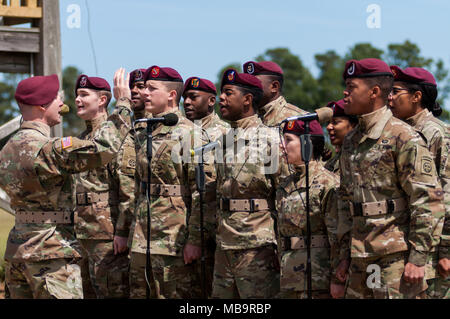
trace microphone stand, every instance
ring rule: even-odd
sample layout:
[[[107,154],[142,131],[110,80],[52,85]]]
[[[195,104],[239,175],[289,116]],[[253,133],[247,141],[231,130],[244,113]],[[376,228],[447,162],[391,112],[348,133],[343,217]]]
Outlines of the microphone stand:
[[[206,264],[205,255],[204,224],[204,220],[203,201],[205,190],[205,178],[203,158],[204,152],[203,154],[203,150],[201,156],[199,163],[196,167],[196,180],[197,188],[199,192],[200,206],[200,229],[201,251],[201,282],[202,298],[207,300],[206,279]]]
[[[306,270],[307,278],[307,298],[312,300],[312,280],[311,257],[311,235],[310,214],[309,191],[310,191],[309,182],[309,163],[311,159],[312,153],[312,145],[310,137],[310,130],[309,126],[310,122],[308,121],[304,121],[305,127],[305,134],[300,136],[301,146],[301,151],[302,159],[305,163],[306,175],[306,208],[307,234],[306,238],[307,256],[307,266]]]
[[[151,215],[151,206],[150,202],[151,194],[150,190],[151,178],[152,170],[151,172],[152,152],[152,143],[153,137],[152,139],[153,126],[151,122],[147,122],[147,162],[148,160],[147,171],[148,181],[146,184],[147,206],[147,236],[146,259],[146,266],[145,270],[146,284],[147,282],[146,289],[146,299],[150,299],[150,293],[151,295],[149,278],[153,279],[153,275],[151,269],[150,247]]]

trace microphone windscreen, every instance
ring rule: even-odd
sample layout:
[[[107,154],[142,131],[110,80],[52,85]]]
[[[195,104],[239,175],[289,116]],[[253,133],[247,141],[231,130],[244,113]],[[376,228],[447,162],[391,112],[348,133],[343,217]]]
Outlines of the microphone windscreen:
[[[163,116],[164,120],[163,125],[168,126],[173,126],[177,124],[178,122],[178,117],[177,115],[173,113],[170,113]]]
[[[318,116],[318,121],[322,124],[324,124],[330,122],[333,116],[333,109],[329,107],[322,107],[320,108],[315,110]]]

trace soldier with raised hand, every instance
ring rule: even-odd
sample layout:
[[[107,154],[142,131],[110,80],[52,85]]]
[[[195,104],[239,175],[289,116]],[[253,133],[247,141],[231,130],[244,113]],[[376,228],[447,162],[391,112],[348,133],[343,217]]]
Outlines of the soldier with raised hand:
[[[127,137],[120,147],[117,155],[112,162],[104,166],[93,169],[74,175],[73,187],[75,192],[76,209],[75,214],[75,233],[84,251],[85,261],[81,267],[88,267],[88,271],[82,269],[83,274],[89,273],[89,278],[83,277],[83,282],[92,286],[98,299],[111,298],[128,298],[129,293],[128,280],[129,259],[127,253],[127,243],[132,214],[134,195],[134,175],[135,161],[134,142]],[[90,140],[94,138],[96,133],[107,119],[107,108],[112,96],[109,84],[105,79],[82,74],[78,78],[75,88],[76,96],[77,115],[86,122],[86,130],[78,137],[83,140]]]
[[[255,112],[263,93],[261,81],[252,75],[238,72],[231,68],[224,72],[221,84],[220,109],[223,118],[230,121],[232,129],[223,139],[223,159],[216,155],[217,191],[218,202],[217,219],[218,226],[216,236],[217,246],[215,256],[213,291],[212,298],[273,298],[279,291],[279,272],[276,248],[275,206],[276,174],[278,173],[279,143],[278,137],[273,130],[264,125]]]
[[[446,220],[449,220],[450,208],[449,159],[448,161],[449,154],[446,150],[446,146],[449,142],[448,129],[448,125],[436,118],[443,112],[436,100],[438,94],[436,81],[433,75],[425,69],[416,67],[410,67],[403,69],[397,66],[390,66],[391,70],[394,76],[394,85],[391,93],[389,97],[389,106],[394,116],[404,121],[419,131],[425,136],[427,144],[434,161],[444,191],[444,195],[446,215]],[[444,223],[445,227],[442,233],[442,237],[437,237],[440,242],[439,248],[434,253],[430,254],[429,270],[436,271],[436,266],[440,274],[431,274],[436,279],[431,279],[427,282],[430,286],[427,292],[430,298],[450,298],[450,279],[448,278],[450,271],[450,263],[448,249],[450,245],[449,236],[449,225]]]
[[[341,177],[340,190],[339,219],[346,217],[352,220],[350,232],[343,239],[342,244],[350,247],[351,262],[346,293],[346,298],[420,298],[425,297],[426,284],[425,267],[429,253],[434,244],[434,236],[442,231],[442,220],[444,216],[443,195],[432,156],[424,140],[412,127],[394,117],[386,105],[392,88],[393,77],[388,65],[381,60],[371,58],[367,59],[347,61],[343,75],[346,85],[344,92],[345,114],[358,116],[359,123],[356,128],[347,135],[343,143],[340,164]],[[345,279],[348,262],[339,264],[337,278]]]
[[[261,119],[264,125],[271,127],[280,124],[285,119],[292,116],[307,114],[307,112],[294,105],[288,103],[282,94],[284,79],[283,71],[279,65],[271,61],[260,61],[262,62],[247,61],[243,66],[244,73],[256,76],[261,81],[263,89],[263,96],[258,106],[257,112]]]
[[[31,77],[20,82],[16,90],[15,96],[24,120],[19,130],[8,142],[0,152],[0,184],[11,199],[11,206],[15,211],[15,226],[10,232],[5,253],[6,267],[6,284],[11,298],[39,298],[78,299],[83,297],[80,268],[77,264],[81,257],[80,248],[74,233],[72,209],[71,179],[69,175],[105,165],[114,157],[123,141],[122,126],[129,122],[130,109],[116,108],[109,121],[105,122],[91,141],[85,141],[72,137],[50,138],[50,128],[60,123],[63,103],[58,94],[59,82],[57,75]]]
[[[200,126],[204,130],[211,141],[216,141],[229,130],[230,126],[228,123],[220,119],[218,115],[214,112],[217,91],[215,85],[209,80],[197,77],[190,77],[185,81],[183,93],[183,97],[184,101],[183,106],[187,118]],[[216,196],[216,174],[213,165],[209,165],[210,170],[204,172],[208,180],[205,186],[204,209],[205,247],[206,281],[207,295],[211,297],[214,266],[215,241],[216,223],[216,211],[217,207]],[[197,247],[191,247],[195,254],[198,259],[200,253]],[[197,261],[196,266],[200,279],[201,273],[201,265]],[[190,244],[186,244],[185,251],[188,252]],[[199,284],[201,280],[196,280],[195,285]]]
[[[190,150],[194,145],[194,131],[202,130],[181,114],[178,107],[183,91],[183,80],[177,71],[172,68],[155,66],[146,69],[145,78],[145,88],[142,93],[146,113],[154,117],[161,117],[172,112],[179,117],[176,126],[165,126],[161,123],[157,123],[153,126],[152,161],[150,165],[152,176],[148,177],[147,140],[146,132],[140,133],[136,136],[137,160],[135,179],[136,184],[135,195],[135,220],[133,224],[133,231],[130,272],[131,298],[146,298],[146,280],[145,276],[147,236],[147,200],[146,191],[148,186],[150,190],[150,216],[151,220],[150,239],[151,264],[154,282],[148,277],[152,297],[163,298],[192,298],[201,296],[201,292],[190,284],[194,281],[195,269],[191,262],[197,258],[197,253],[183,249],[188,243],[192,246],[201,247],[197,240],[200,235],[192,233],[197,229],[188,229],[194,210],[199,210],[198,193],[195,181],[195,167],[190,159]]]

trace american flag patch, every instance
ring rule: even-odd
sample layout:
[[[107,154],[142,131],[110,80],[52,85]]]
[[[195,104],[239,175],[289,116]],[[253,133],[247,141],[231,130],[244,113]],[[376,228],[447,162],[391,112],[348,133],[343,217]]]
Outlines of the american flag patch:
[[[64,149],[68,148],[72,146],[72,137],[65,137],[61,139],[62,149]]]

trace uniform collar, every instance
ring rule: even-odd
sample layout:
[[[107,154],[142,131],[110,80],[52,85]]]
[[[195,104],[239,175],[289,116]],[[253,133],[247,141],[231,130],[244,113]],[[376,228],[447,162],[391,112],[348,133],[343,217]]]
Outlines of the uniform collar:
[[[278,109],[278,107],[280,107],[286,104],[288,104],[287,103],[284,97],[280,95],[278,98],[270,102],[263,106],[264,107],[259,108],[258,113],[261,117],[263,117],[267,115],[273,111],[274,109]]]
[[[208,128],[214,122],[216,115],[214,111],[213,112],[209,114],[201,119],[202,127],[204,129]]]
[[[46,137],[50,137],[51,135],[51,128],[47,124],[37,121],[24,121],[21,126],[21,129],[32,129],[37,131],[44,135]]]
[[[102,123],[106,121],[109,114],[105,113],[100,116],[92,120],[85,121],[87,129],[87,130],[92,131],[94,131],[98,129]]]
[[[428,111],[430,110],[425,109],[404,121],[407,123],[420,131],[421,131],[423,127],[431,115],[432,116],[433,116],[431,112]]]
[[[234,121],[230,123],[232,128],[239,128],[246,129],[251,127],[255,127],[261,124],[262,124],[262,122],[256,113],[255,115],[238,120],[239,121]]]
[[[393,116],[391,111],[385,106],[373,112],[359,116],[358,115],[359,123],[359,127],[361,132],[368,138],[376,140],[380,137],[386,124],[389,119]]]

